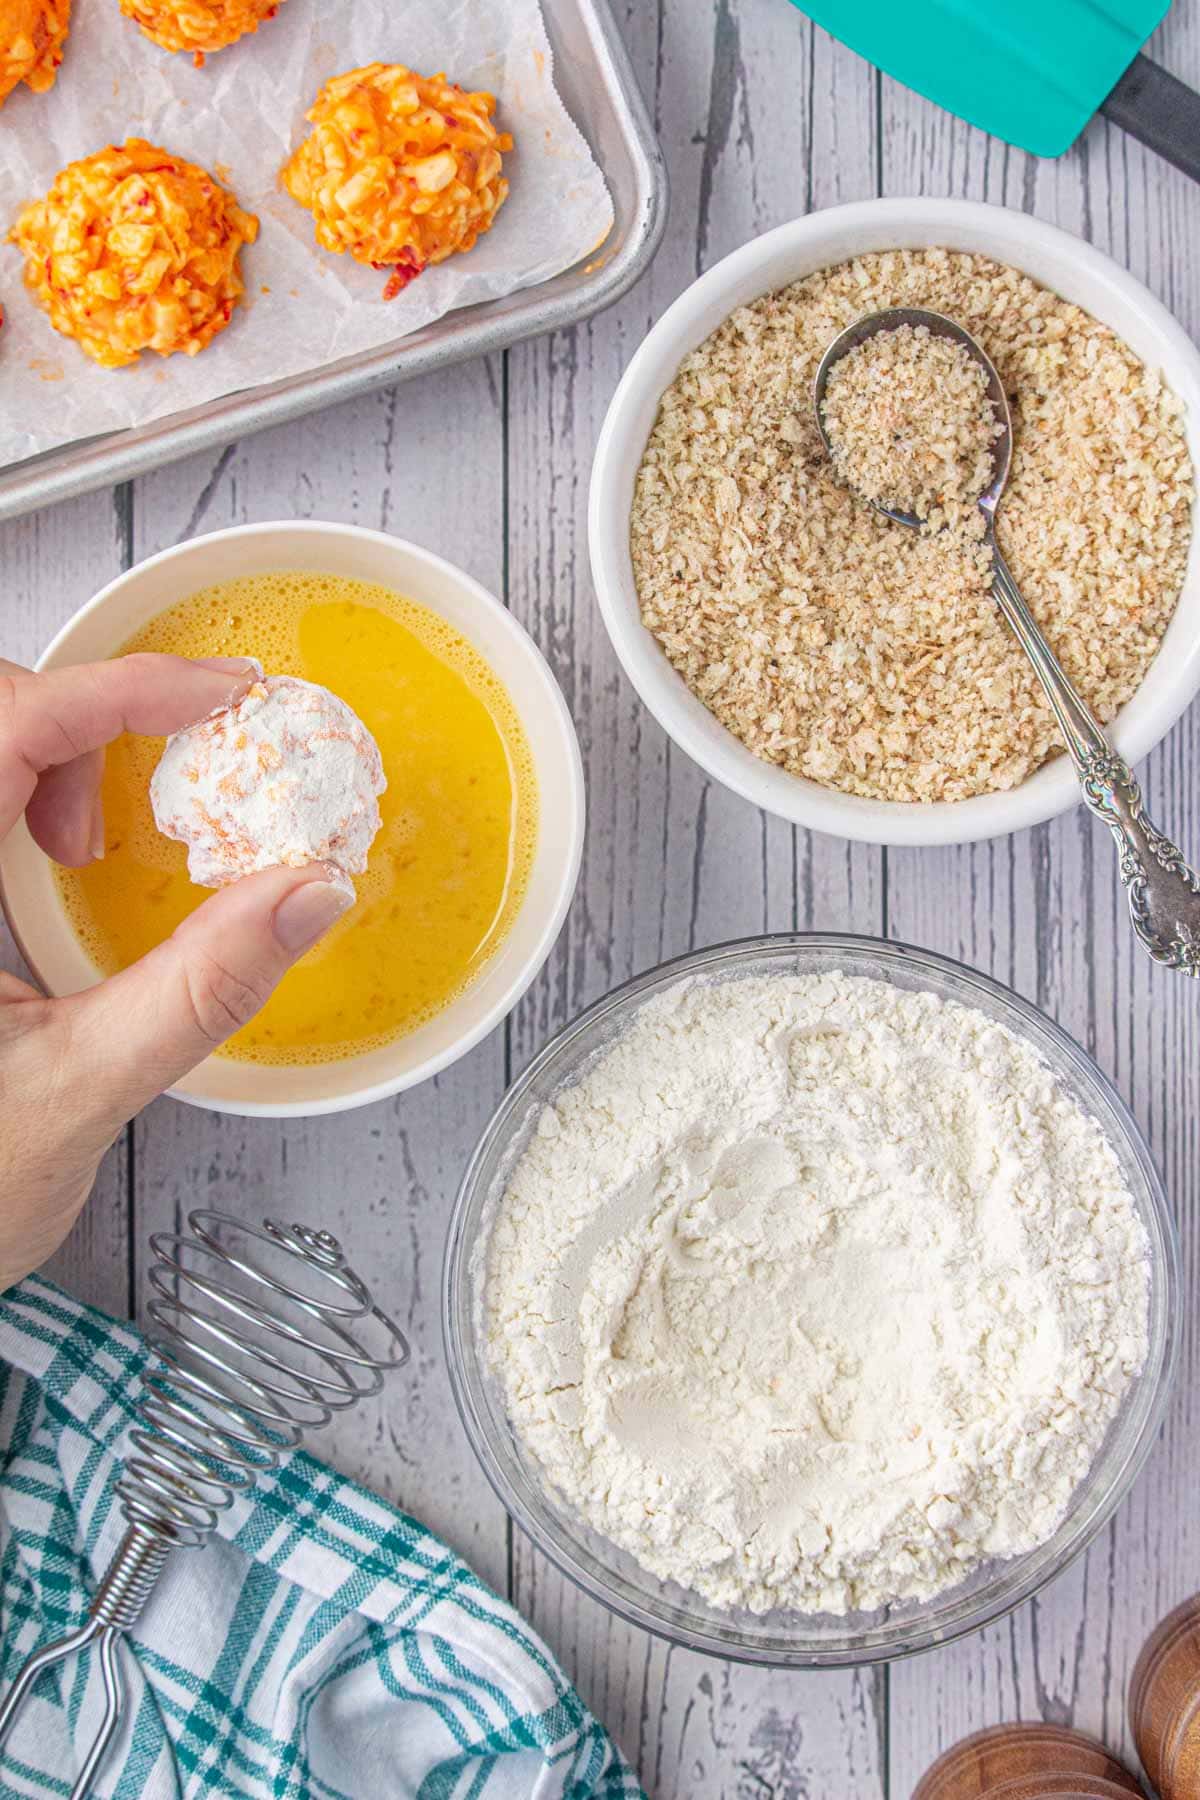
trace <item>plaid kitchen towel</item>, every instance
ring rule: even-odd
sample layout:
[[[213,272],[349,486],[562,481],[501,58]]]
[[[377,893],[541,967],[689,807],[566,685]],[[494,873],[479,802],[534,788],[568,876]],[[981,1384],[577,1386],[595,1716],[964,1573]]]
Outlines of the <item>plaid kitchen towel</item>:
[[[299,1451],[232,1508],[208,1547],[173,1552],[140,1622],[121,1650],[128,1686],[126,1718],[93,1794],[123,1800],[233,1795],[261,1800],[579,1800],[642,1795],[638,1781],[536,1636],[427,1529]],[[32,1648],[75,1627],[124,1527],[113,1490],[147,1352],[138,1335],[33,1276],[0,1298],[0,1590],[4,1686]],[[89,1680],[76,1664],[43,1679],[0,1756],[0,1792],[5,1796],[67,1796],[101,1699],[93,1658]]]

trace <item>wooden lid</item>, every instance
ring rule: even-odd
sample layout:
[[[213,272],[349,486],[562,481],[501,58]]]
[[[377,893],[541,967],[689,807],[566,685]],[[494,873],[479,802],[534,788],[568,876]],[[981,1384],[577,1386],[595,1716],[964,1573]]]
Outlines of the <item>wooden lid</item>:
[[[1131,1724],[1140,1755],[1150,1781],[1164,1800],[1193,1800],[1200,1792],[1200,1595],[1178,1607],[1158,1626],[1141,1651],[1131,1680],[1129,1706]]]
[[[1133,1794],[1141,1800],[1141,1790],[1130,1786],[1126,1777],[1120,1785],[1101,1776],[1053,1775],[1045,1776],[1020,1777],[1015,1781],[988,1791],[988,1800],[1128,1800]],[[1081,1780],[1085,1782],[1085,1786],[1078,1785]]]
[[[946,1752],[919,1783],[912,1800],[1041,1800],[1054,1795],[1055,1800],[1125,1800],[1142,1792],[1130,1773],[1097,1741],[1065,1727],[1031,1723],[997,1726],[976,1734]]]

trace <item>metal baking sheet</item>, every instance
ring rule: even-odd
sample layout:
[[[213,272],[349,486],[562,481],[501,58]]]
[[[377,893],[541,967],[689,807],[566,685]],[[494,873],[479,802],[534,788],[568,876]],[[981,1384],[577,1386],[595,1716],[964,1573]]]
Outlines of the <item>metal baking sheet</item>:
[[[70,443],[0,470],[0,520],[92,489],[120,482],[167,462],[220,445],[344,399],[583,320],[621,297],[649,265],[665,228],[668,192],[666,170],[647,112],[606,0],[543,0],[544,20],[555,58],[555,82],[564,103],[587,140],[611,190],[615,222],[602,259],[588,260],[539,285],[493,301],[455,311],[391,344],[281,381],[245,389],[134,428]]]

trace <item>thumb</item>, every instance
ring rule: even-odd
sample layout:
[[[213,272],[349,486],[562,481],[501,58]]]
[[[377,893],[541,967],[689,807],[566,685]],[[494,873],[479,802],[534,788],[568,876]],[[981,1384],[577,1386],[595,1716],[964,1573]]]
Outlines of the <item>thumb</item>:
[[[76,1092],[115,1129],[206,1057],[257,1013],[283,975],[355,902],[354,884],[335,864],[315,864],[302,869],[278,867],[252,874],[221,890],[180,924],[172,936],[135,964],[96,987],[57,1003],[67,1010]]]

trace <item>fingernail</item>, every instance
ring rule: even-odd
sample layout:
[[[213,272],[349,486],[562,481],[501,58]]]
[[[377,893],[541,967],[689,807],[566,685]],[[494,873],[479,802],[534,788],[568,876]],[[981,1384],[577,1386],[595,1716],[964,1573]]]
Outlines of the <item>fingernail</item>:
[[[194,659],[197,666],[224,673],[261,677],[263,673],[263,666],[257,658],[243,657],[223,657]]]
[[[341,870],[328,866],[325,879],[314,879],[291,891],[278,905],[273,916],[273,930],[279,944],[292,955],[308,950],[355,903],[356,895],[353,885]]]
[[[254,657],[239,657],[221,658],[211,658],[195,659],[197,666],[216,672],[227,673],[236,678],[220,710],[237,704],[254,684],[263,678],[264,671],[262,663]]]
[[[101,797],[97,794],[93,803],[89,839],[89,851],[93,861],[101,860],[105,856],[106,845],[105,824]]]

